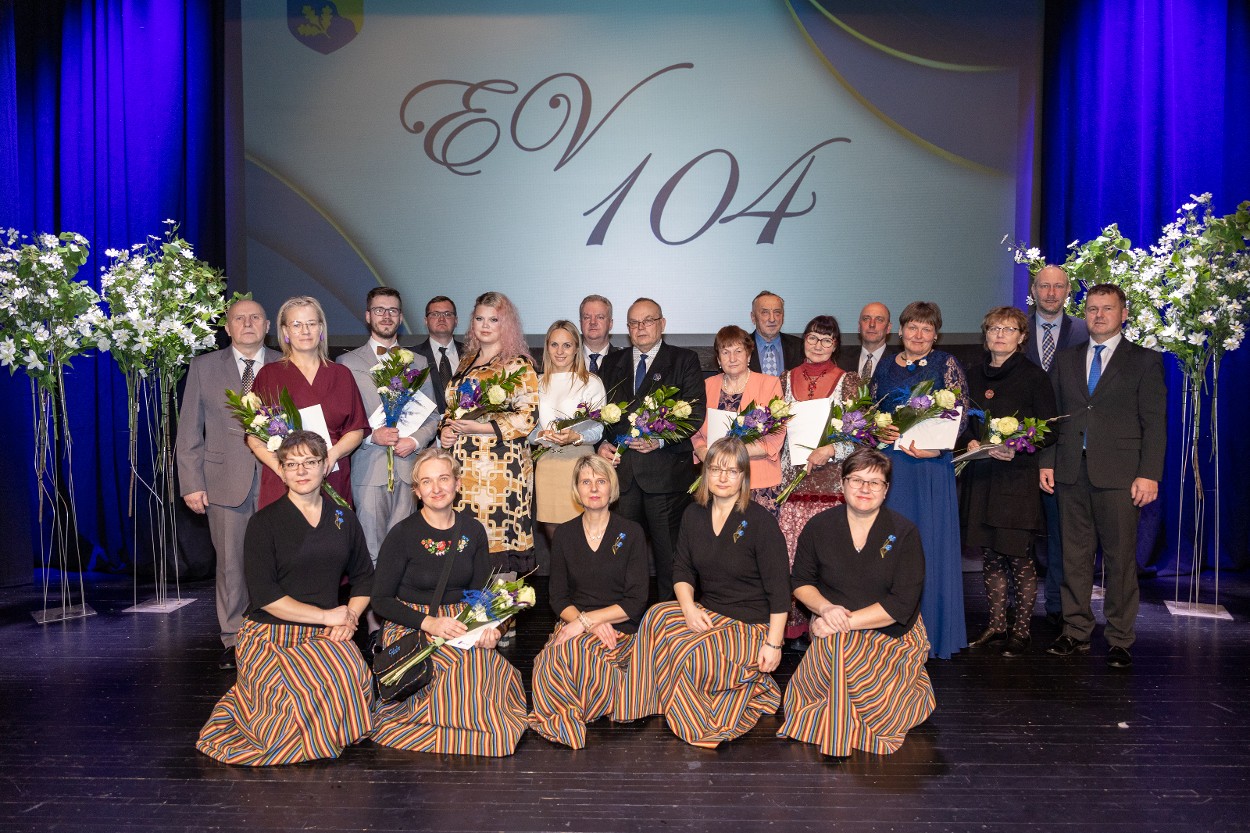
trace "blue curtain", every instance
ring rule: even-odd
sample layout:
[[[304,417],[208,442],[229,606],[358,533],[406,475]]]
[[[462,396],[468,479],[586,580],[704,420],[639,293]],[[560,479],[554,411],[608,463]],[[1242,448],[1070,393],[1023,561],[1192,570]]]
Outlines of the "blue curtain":
[[[105,248],[123,248],[164,232],[163,219],[176,219],[200,256],[216,264],[224,263],[223,229],[221,14],[209,0],[23,0],[0,3],[0,213],[0,226],[28,231],[77,231],[92,241],[94,255],[80,273],[96,286]],[[74,361],[67,381],[80,535],[96,567],[117,567],[128,561],[134,525],[126,518],[128,478],[124,382],[109,358],[82,357]],[[0,383],[0,416],[10,437],[10,453],[0,461],[0,484],[26,484],[27,528],[34,517],[34,483],[31,475],[30,392],[25,377],[4,375]],[[7,572],[18,566],[29,581],[32,547],[4,546]]]
[[[1190,195],[1211,191],[1216,214],[1231,213],[1239,202],[1250,198],[1250,156],[1245,149],[1250,130],[1250,5],[1241,0],[1221,2],[1175,2],[1171,0],[1084,0],[1047,4],[1042,153],[1043,243],[1052,259],[1061,260],[1068,241],[1092,237],[1113,221],[1135,244],[1151,244]],[[1250,454],[1250,440],[1241,426],[1250,404],[1245,380],[1250,377],[1250,347],[1228,354],[1220,372],[1222,565],[1240,568],[1250,566],[1250,484],[1236,466]],[[1156,555],[1162,568],[1186,570],[1192,559],[1191,487],[1179,488],[1182,377],[1169,360],[1169,454],[1161,500],[1153,515],[1162,522]],[[1213,554],[1214,513],[1210,435],[1201,440],[1202,473],[1207,490],[1207,555]]]

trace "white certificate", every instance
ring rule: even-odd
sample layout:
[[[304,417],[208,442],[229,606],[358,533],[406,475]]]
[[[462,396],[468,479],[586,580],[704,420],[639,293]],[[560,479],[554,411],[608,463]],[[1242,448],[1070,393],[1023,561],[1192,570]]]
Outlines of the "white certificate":
[[[894,446],[897,451],[910,446],[913,440],[917,449],[926,450],[949,450],[954,448],[959,432],[960,418],[947,419],[934,416],[915,425],[899,437]],[[957,405],[955,409],[962,416],[963,407]]]
[[[834,401],[832,397],[790,403],[792,416],[787,426],[787,442],[791,464],[796,467],[805,465],[812,450],[819,446]]]
[[[475,628],[464,635],[453,640],[450,640],[444,644],[462,650],[467,650],[473,648],[480,639],[486,630],[497,630],[507,619],[502,620],[493,621]]]
[[[318,403],[299,410],[301,425],[303,430],[311,431],[321,436],[325,441],[328,449],[333,445],[327,423],[322,408]],[[338,471],[339,467],[337,461],[331,471]]]
[[[727,435],[731,425],[738,415],[736,411],[727,411],[709,408],[707,412],[707,442],[708,446]]]
[[[424,395],[421,391],[417,391],[405,405],[397,425],[399,436],[404,437],[410,436],[420,428],[435,409],[435,403]],[[377,429],[386,427],[384,408],[380,405],[369,417],[370,428]]]

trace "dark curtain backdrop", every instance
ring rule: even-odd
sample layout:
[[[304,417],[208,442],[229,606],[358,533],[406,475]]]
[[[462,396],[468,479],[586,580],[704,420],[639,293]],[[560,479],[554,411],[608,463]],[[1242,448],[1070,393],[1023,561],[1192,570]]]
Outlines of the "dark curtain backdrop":
[[[94,255],[81,272],[97,287],[105,248],[123,248],[164,232],[166,217],[182,222],[182,235],[211,263],[224,264],[220,13],[206,0],[0,0],[0,143],[3,167],[0,177],[0,225],[30,231],[76,231],[90,239]],[[94,567],[115,569],[129,561],[133,534],[125,505],[128,483],[124,381],[109,358],[82,357],[74,361],[67,380],[80,536],[88,541]],[[29,385],[24,376],[4,377],[0,383],[0,414],[11,442],[0,468],[5,496],[23,504],[25,531],[3,521],[5,575],[19,570],[28,582],[38,535],[30,529],[35,515]]]
[[[207,0],[0,0],[0,224],[30,231],[80,231],[99,252],[161,233],[164,218],[180,219],[184,234],[211,263],[224,264],[224,149],[221,11]],[[1250,195],[1250,156],[1244,152],[1250,123],[1250,12],[1242,0],[1206,3],[1153,0],[1075,0],[1047,5],[1042,148],[1042,245],[1057,258],[1073,238],[1087,238],[1114,221],[1134,240],[1151,240],[1189,194],[1210,190],[1222,214]],[[124,503],[127,472],[123,382],[108,359],[76,360],[70,388],[80,521],[100,560],[113,563],[127,558],[131,541]],[[23,376],[0,378],[0,417],[7,429],[10,453],[0,459],[0,498],[9,509],[0,515],[0,574],[29,580],[33,539],[29,387]],[[1223,370],[1223,563],[1250,567],[1249,486],[1233,468],[1250,450],[1236,418],[1250,409],[1244,384],[1250,369],[1250,346],[1227,357]],[[1163,537],[1158,546],[1165,566],[1173,565],[1179,536],[1183,563],[1189,562],[1188,529],[1176,521],[1178,456],[1172,453],[1160,508]],[[89,262],[85,274],[98,274],[101,258]],[[1181,381],[1173,369],[1168,382],[1178,392]],[[1179,407],[1173,407],[1173,426],[1179,426]]]
[[[1163,225],[1175,219],[1175,210],[1192,195],[1211,191],[1216,214],[1230,214],[1250,193],[1250,5],[1243,0],[1219,2],[1174,2],[1170,0],[1086,0],[1047,3],[1042,152],[1042,245],[1051,258],[1061,261],[1069,241],[1090,238],[1113,221],[1137,246],[1156,242]],[[1242,475],[1239,464],[1250,456],[1250,438],[1241,426],[1250,408],[1250,348],[1249,344],[1225,357],[1220,373],[1222,565],[1240,568],[1250,567],[1250,481]],[[1187,570],[1192,561],[1191,487],[1179,488],[1183,378],[1168,358],[1170,440],[1167,471],[1156,516],[1161,515],[1162,529],[1155,554],[1162,570]],[[1213,554],[1214,502],[1209,433],[1201,437],[1204,484],[1207,488],[1207,556]],[[1178,524],[1178,499],[1187,498]]]

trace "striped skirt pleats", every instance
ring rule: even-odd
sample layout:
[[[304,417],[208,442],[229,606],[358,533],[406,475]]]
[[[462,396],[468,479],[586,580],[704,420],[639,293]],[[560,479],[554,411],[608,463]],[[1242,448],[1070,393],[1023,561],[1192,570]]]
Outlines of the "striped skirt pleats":
[[[758,654],[767,635],[767,625],[748,624],[708,610],[713,628],[701,634],[689,630],[677,601],[653,606],[644,618],[633,645],[614,719],[624,721],[663,713],[671,730],[680,738],[693,745],[710,748],[748,732],[763,714],[775,714],[781,702],[780,690],[771,675],[758,671]]]
[[[378,702],[375,707],[373,741],[382,745],[412,751],[501,757],[512,754],[527,726],[524,690],[520,673],[495,649],[472,648],[465,650],[443,646],[430,657],[435,669],[433,681],[430,686],[405,700],[397,702]],[[381,636],[382,644],[388,646],[410,630],[391,622],[385,622]],[[441,606],[440,615],[453,616],[463,609],[463,604]]]
[[[561,629],[557,626],[547,644],[535,659],[532,681],[533,710],[528,718],[530,727],[549,740],[578,750],[585,746],[585,725],[604,716],[614,714],[633,636],[617,632],[617,646],[610,650],[593,634],[583,633],[557,646],[553,644]]]
[[[354,642],[335,642],[319,636],[323,629],[315,626],[263,624],[245,620],[237,638],[237,683],[220,699],[198,737],[197,750],[224,763],[254,766],[285,764],[338,756],[345,747],[369,735],[372,730],[372,675]]]
[[[784,722],[777,735],[820,746],[822,754],[841,757],[850,755],[854,748],[876,754],[894,753],[902,744],[908,731],[926,720],[935,707],[935,697],[925,666],[930,646],[923,623],[919,618],[913,628],[901,638],[893,638],[874,631],[856,631],[813,640],[786,688]]]

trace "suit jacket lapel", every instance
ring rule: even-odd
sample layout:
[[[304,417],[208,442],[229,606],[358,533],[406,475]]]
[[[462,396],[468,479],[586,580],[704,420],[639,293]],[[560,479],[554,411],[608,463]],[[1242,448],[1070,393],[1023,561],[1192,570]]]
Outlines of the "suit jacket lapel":
[[[1131,359],[1130,353],[1132,348],[1127,340],[1123,338],[1110,358],[1105,364],[1097,386],[1094,391],[1093,397],[1097,397],[1105,390],[1104,385],[1109,387],[1109,383],[1119,374],[1121,370]]]

